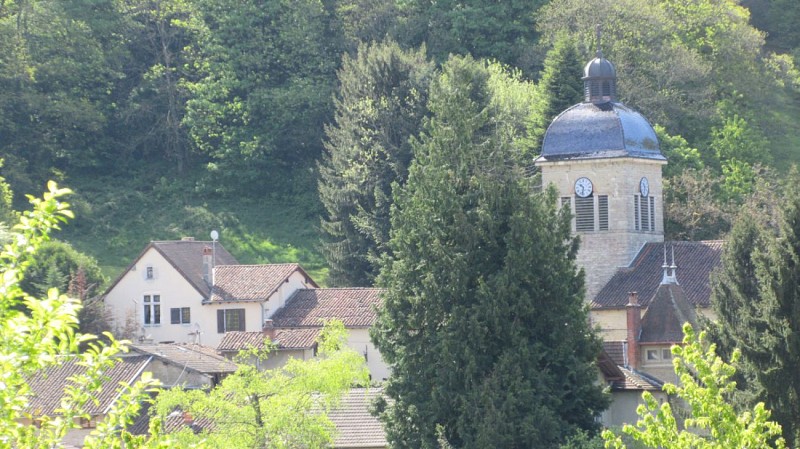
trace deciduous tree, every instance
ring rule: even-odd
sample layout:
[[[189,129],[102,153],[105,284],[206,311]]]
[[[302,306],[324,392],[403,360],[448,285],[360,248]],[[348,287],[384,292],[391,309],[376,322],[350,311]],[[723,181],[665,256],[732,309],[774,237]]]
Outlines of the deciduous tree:
[[[716,354],[714,345],[709,345],[703,332],[697,335],[688,323],[684,325],[683,345],[672,347],[673,365],[680,381],[678,385],[666,383],[664,389],[668,394],[685,402],[689,417],[680,422],[681,415],[671,402],[659,403],[648,391],[643,394],[644,404],[638,407],[639,420],[636,425],[626,424],[622,431],[647,447],[669,449],[721,449],[725,448],[776,449],[786,448],[784,441],[781,437],[781,426],[770,420],[770,411],[760,402],[747,411],[738,412],[730,400],[737,384],[731,379],[736,369],[725,362]],[[602,433],[608,448],[623,449],[628,447],[620,437],[607,430]],[[736,363],[739,353],[734,351],[731,362]]]
[[[346,330],[340,321],[330,321],[323,329],[319,342],[319,356],[308,360],[290,359],[284,367],[261,371],[254,365],[242,363],[236,372],[227,377],[211,391],[173,389],[159,394],[156,405],[156,414],[164,418],[177,410],[189,413],[196,420],[203,419],[211,423],[211,427],[197,434],[190,428],[179,431],[175,436],[185,448],[204,442],[208,448],[256,448],[277,449],[330,447],[334,428],[326,414],[350,387],[367,385],[369,375],[363,356],[346,346]],[[266,354],[246,350],[245,358],[251,355],[262,356]]]

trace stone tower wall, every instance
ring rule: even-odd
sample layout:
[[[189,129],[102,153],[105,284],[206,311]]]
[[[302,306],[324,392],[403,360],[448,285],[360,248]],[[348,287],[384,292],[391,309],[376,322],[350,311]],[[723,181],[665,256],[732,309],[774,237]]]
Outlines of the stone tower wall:
[[[588,177],[593,182],[593,195],[608,195],[608,231],[580,232],[581,243],[576,263],[586,271],[587,302],[592,299],[620,267],[627,267],[645,243],[664,241],[663,216],[663,187],[661,169],[665,161],[626,157],[621,158],[556,161],[542,161],[537,163],[541,168],[543,185],[553,184],[561,197],[572,197],[572,211],[574,215],[574,182],[581,177]],[[649,195],[655,198],[655,229],[651,231],[637,231],[635,227],[635,196],[639,194],[639,182],[642,177],[648,177],[650,190]],[[575,226],[573,218],[573,231]]]

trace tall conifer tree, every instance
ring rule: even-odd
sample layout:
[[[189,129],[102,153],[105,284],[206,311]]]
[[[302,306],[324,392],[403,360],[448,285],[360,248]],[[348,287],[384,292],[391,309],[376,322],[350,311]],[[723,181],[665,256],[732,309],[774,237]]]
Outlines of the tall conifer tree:
[[[340,88],[336,100],[335,123],[326,128],[325,152],[320,167],[319,194],[327,214],[322,219],[323,243],[322,248],[330,269],[329,281],[332,285],[370,286],[378,272],[377,258],[386,250],[389,231],[389,212],[394,184],[403,185],[412,155],[409,138],[418,132],[426,111],[427,89],[434,65],[426,60],[424,49],[405,52],[396,43],[386,42],[360,46],[356,57],[345,56],[339,75]]]
[[[737,348],[741,351],[741,377],[737,383],[746,405],[762,401],[773,413],[773,418],[783,427],[783,435],[793,448],[800,444],[800,199],[788,197],[774,222],[764,215],[745,212],[736,224],[726,245],[722,268],[713,282],[712,306],[717,318],[712,328],[718,343],[718,350],[725,356]]]
[[[502,130],[505,117],[493,97],[492,78],[503,74],[468,58],[452,57],[431,86],[429,108],[432,114],[420,139],[414,142],[415,156],[406,185],[397,194],[392,216],[391,257],[386,257],[378,283],[386,288],[385,302],[371,336],[394,371],[385,388],[391,402],[383,404],[381,415],[393,448],[438,448],[437,428],[452,447],[481,448],[554,447],[577,428],[594,429],[596,414],[606,406],[606,399],[596,384],[596,372],[592,365],[599,351],[599,342],[589,325],[583,299],[583,274],[575,266],[576,240],[570,237],[570,216],[556,208],[554,191],[535,192],[530,179],[522,176],[514,136]]]
[[[544,67],[540,75],[539,87],[538,106],[529,119],[529,134],[535,149],[539,150],[546,130],[552,120],[559,114],[569,107],[583,100],[583,83],[582,79],[583,69],[582,59],[577,49],[575,41],[562,33],[556,40],[552,49],[548,52],[544,62]]]

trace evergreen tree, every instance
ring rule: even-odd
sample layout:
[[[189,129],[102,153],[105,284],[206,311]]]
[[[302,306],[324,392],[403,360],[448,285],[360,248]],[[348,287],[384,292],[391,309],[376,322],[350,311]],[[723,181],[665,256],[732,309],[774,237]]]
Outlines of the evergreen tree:
[[[393,371],[385,389],[391,401],[378,405],[391,445],[401,448],[436,448],[442,439],[454,447],[477,448],[553,447],[580,428],[594,430],[596,414],[608,403],[596,383],[596,372],[592,365],[599,351],[599,342],[589,326],[583,299],[583,276],[574,263],[577,241],[570,236],[570,216],[556,208],[554,191],[534,192],[531,180],[522,175],[512,134],[503,131],[504,116],[489,88],[494,71],[468,57],[452,57],[432,85],[429,102],[431,114],[420,139],[414,141],[415,156],[406,186],[397,192],[389,246],[392,256],[385,258],[378,284],[386,288],[385,302],[371,336]]]
[[[556,39],[553,47],[547,54],[538,86],[538,108],[531,114],[529,126],[529,134],[535,149],[539,151],[545,133],[551,121],[560,113],[583,99],[583,69],[582,58],[578,51],[574,40],[563,34]]]
[[[783,427],[783,435],[793,448],[800,444],[800,200],[788,197],[774,222],[769,213],[746,211],[735,225],[725,249],[722,268],[713,281],[712,306],[717,318],[712,328],[722,356],[729,354],[736,349],[741,351],[741,375],[737,385],[742,392],[741,399],[748,406],[760,401],[773,411],[773,418]]]
[[[405,52],[392,42],[359,45],[358,55],[353,58],[345,55],[339,75],[340,88],[336,100],[335,123],[326,128],[325,152],[320,167],[319,194],[327,215],[322,218],[323,248],[330,271],[329,280],[332,285],[371,286],[378,271],[377,259],[386,251],[389,229],[389,216],[393,185],[403,185],[412,155],[409,137],[417,133],[426,110],[427,89],[434,66],[426,60],[424,50]]]

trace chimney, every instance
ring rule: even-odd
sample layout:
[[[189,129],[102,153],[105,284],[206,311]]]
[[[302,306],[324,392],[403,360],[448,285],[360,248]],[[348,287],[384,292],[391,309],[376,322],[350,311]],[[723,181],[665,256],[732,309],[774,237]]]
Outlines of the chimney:
[[[274,323],[272,319],[266,319],[263,324],[262,331],[263,335],[267,337],[272,341],[275,337],[275,332]]]
[[[212,280],[213,272],[212,274],[213,267],[213,263],[212,248],[205,246],[203,249],[203,278],[205,282],[209,285],[213,284]]]
[[[641,332],[641,306],[638,302],[638,296],[637,292],[629,292],[629,301],[626,306],[627,318],[627,335],[626,340],[628,367],[632,369],[639,369],[640,353],[639,339]]]

